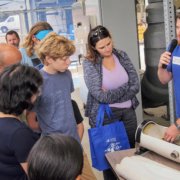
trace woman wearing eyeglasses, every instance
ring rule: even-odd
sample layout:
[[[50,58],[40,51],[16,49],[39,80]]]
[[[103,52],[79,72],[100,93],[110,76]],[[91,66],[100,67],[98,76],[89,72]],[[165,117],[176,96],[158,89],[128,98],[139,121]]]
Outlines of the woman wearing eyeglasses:
[[[136,70],[135,69],[127,54],[123,50],[118,50],[114,48],[112,38],[109,31],[105,27],[101,26],[97,26],[89,32],[88,39],[88,52],[86,58],[83,63],[84,76],[85,82],[89,91],[88,96],[85,115],[89,118],[89,122],[91,127],[95,127],[96,123],[96,118],[98,107],[100,103],[105,103],[109,104],[112,110],[114,116],[114,120],[117,119],[123,121],[126,129],[130,144],[132,149],[135,145],[135,133],[137,126],[137,122],[135,110],[139,103],[135,95],[139,92],[139,82]],[[111,170],[106,170],[102,172],[105,180],[113,179],[117,179],[113,174]],[[110,124],[113,120],[109,120],[105,118],[104,124]]]

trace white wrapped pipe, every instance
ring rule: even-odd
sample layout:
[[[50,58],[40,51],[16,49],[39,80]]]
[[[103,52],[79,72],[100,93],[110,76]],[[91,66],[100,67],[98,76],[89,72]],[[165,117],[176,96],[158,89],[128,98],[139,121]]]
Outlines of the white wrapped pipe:
[[[120,164],[116,164],[115,168],[117,173],[122,177],[128,180],[179,180],[180,178],[180,172],[176,170],[161,164],[146,158],[141,156],[134,156],[130,157],[126,157],[122,160]]]
[[[143,128],[140,135],[140,141],[139,146],[143,147],[154,152],[163,156],[167,158],[177,162],[180,163],[180,146],[176,144],[170,143],[164,140],[163,141],[164,134],[166,127],[158,125],[158,124],[150,122],[151,123],[147,123]]]

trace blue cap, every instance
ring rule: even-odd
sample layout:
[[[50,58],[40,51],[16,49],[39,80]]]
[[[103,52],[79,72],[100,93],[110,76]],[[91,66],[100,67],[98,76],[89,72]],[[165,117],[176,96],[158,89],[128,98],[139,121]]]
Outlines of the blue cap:
[[[52,32],[54,30],[41,30],[43,31],[39,31],[35,36],[38,40],[41,40],[46,37],[48,33]]]

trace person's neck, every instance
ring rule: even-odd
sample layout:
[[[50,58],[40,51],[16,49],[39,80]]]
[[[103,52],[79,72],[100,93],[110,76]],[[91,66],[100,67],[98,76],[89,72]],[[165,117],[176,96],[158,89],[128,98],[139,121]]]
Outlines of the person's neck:
[[[111,70],[113,70],[115,67],[115,61],[112,54],[111,56],[105,57],[104,57],[103,61],[103,65],[106,69]]]
[[[57,70],[55,70],[49,66],[46,66],[46,64],[43,68],[43,70],[49,74],[56,74],[57,72]]]
[[[112,53],[110,56],[105,56],[103,59],[103,61],[107,61],[115,59],[114,58]]]
[[[9,117],[15,118],[19,120],[20,120],[19,116],[14,115],[10,114],[6,114],[2,112],[0,112],[0,118]]]

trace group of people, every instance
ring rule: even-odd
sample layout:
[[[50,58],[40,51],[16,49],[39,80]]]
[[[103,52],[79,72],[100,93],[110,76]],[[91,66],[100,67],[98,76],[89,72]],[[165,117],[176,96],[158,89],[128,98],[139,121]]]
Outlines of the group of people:
[[[25,45],[19,49],[15,46],[4,44],[0,44],[0,66],[2,70],[1,77],[2,80],[0,90],[1,95],[0,106],[0,114],[4,124],[1,126],[2,130],[1,136],[4,140],[0,144],[3,154],[0,158],[0,179],[27,179],[27,171],[30,180],[37,179],[79,179],[79,175],[81,174],[82,179],[96,179],[92,171],[92,169],[88,161],[87,156],[83,150],[81,144],[84,128],[82,122],[83,118],[75,101],[71,100],[71,93],[74,89],[71,74],[68,68],[70,61],[69,57],[75,52],[75,47],[72,42],[64,37],[60,36],[51,30],[48,32],[46,28],[52,27],[46,22],[38,22],[32,27],[25,40]],[[27,116],[27,120],[30,129],[21,122],[19,116],[24,112]],[[52,146],[62,147],[57,153],[55,147],[48,151],[49,139],[53,141]],[[58,168],[63,158],[64,163],[57,173],[51,173],[49,169]],[[46,148],[40,151],[42,144],[47,141]],[[50,152],[51,152],[53,159],[47,164],[47,158],[49,162]],[[27,164],[27,157],[32,147],[32,151],[29,156]],[[33,62],[34,56],[38,63],[34,64]],[[41,136],[39,140],[39,133],[35,133],[38,129]],[[40,157],[44,152],[45,159]],[[33,55],[28,55],[28,49]],[[9,152],[6,151],[8,146]],[[27,59],[23,58],[27,55]],[[37,140],[37,145],[34,145]],[[37,31],[31,32],[35,29]],[[39,58],[42,60],[38,62]],[[41,165],[39,167],[38,161]],[[40,70],[39,65],[42,67]],[[24,50],[22,54],[22,49]],[[47,166],[42,166],[46,164]]]
[[[19,37],[16,33],[8,32],[6,36],[7,43],[12,45],[0,44],[0,118],[0,179],[26,179],[28,174],[30,180],[61,179],[96,179],[93,173],[85,153],[81,145],[81,142],[84,130],[81,114],[75,101],[71,100],[71,94],[74,90],[71,72],[68,69],[71,62],[70,57],[75,51],[75,47],[71,41],[66,38],[55,33],[49,23],[45,22],[37,22],[30,30],[21,48],[19,48]],[[105,117],[104,125],[109,124],[117,120],[123,121],[127,134],[131,148],[135,148],[135,133],[137,126],[137,120],[135,110],[139,103],[136,97],[140,87],[137,73],[127,53],[114,47],[112,36],[106,27],[100,25],[90,30],[88,37],[88,50],[83,63],[84,77],[88,90],[88,96],[86,105],[85,114],[89,119],[89,123],[92,128],[96,126],[96,118],[99,104],[104,103],[109,104],[112,110],[113,116],[112,120]],[[159,62],[158,75],[161,82],[166,83],[173,77],[176,83],[178,76],[174,72],[178,73],[177,69],[178,63],[173,63],[174,57],[178,62],[179,44],[176,48],[176,54],[172,55],[168,52],[162,54]],[[164,139],[168,141],[174,141],[180,130],[180,119],[178,119],[175,124],[170,126],[165,133]],[[116,179],[114,173],[110,169],[103,171],[104,180],[112,180]],[[176,22],[177,35],[178,45],[180,42],[180,15],[178,15]],[[29,127],[20,121],[20,116],[25,112]],[[171,73],[162,68],[162,63],[170,66]],[[179,105],[177,105],[177,118],[180,118],[178,112]],[[178,92],[175,88],[178,103]],[[41,136],[39,139],[39,132]]]

